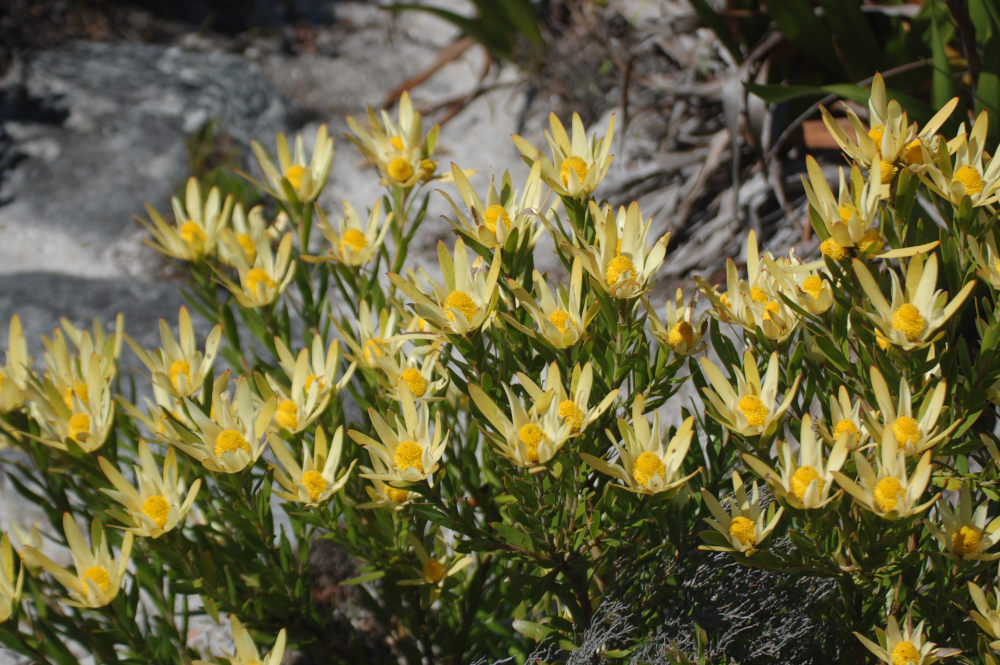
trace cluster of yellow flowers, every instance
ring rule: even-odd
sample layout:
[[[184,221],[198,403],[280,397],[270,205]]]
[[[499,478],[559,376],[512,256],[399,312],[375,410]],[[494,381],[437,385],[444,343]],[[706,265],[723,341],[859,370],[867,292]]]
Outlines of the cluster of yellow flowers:
[[[725,291],[699,278],[708,311],[678,288],[661,317],[649,296],[670,241],[634,202],[616,209],[591,197],[610,167],[613,118],[604,137],[589,136],[576,114],[569,131],[551,115],[547,155],[519,135],[513,140],[531,171],[519,191],[507,172],[480,197],[463,168],[440,173],[434,160],[437,126],[424,135],[420,116],[404,93],[397,119],[369,110],[367,127],[349,118],[353,141],[378,171],[388,195],[362,215],[346,200],[336,221],[318,206],[333,156],[333,141],[321,127],[308,161],[302,138],[277,137],[277,165],[258,143],[253,146],[266,182],[258,184],[283,207],[274,222],[213,189],[204,197],[195,179],[173,203],[173,224],[149,207],[151,244],[168,256],[201,265],[227,290],[274,361],[213,371],[225,335],[229,352],[244,353],[222,321],[199,344],[187,309],[179,313],[179,336],[161,321],[161,348],[148,351],[124,335],[120,318],[113,333],[79,330],[67,322],[44,341],[44,374],[34,373],[18,318],[11,319],[6,363],[0,367],[0,414],[23,412],[37,425],[37,435],[3,424],[6,438],[92,454],[110,439],[116,416],[112,388],[121,344],[126,339],[150,375],[152,396],[143,407],[118,399],[127,415],[142,427],[131,482],[109,455],[97,459],[109,485],[101,490],[118,505],[108,512],[126,532],[114,557],[101,523],[94,520],[88,546],[73,516],[65,513],[62,526],[76,569],[69,573],[29,543],[17,548],[25,564],[16,572],[9,537],[0,540],[0,621],[19,603],[25,568],[41,566],[67,589],[69,603],[94,608],[112,602],[126,577],[134,538],[158,538],[197,514],[198,495],[225,474],[247,473],[266,452],[279,499],[317,510],[348,486],[356,464],[364,489],[342,505],[394,517],[439,488],[442,474],[464,455],[501,477],[560,477],[571,464],[584,479],[639,495],[701,500],[704,548],[731,552],[744,563],[766,560],[765,541],[792,520],[796,529],[826,515],[847,540],[863,512],[887,523],[921,515],[925,531],[955,563],[1000,559],[993,549],[1000,536],[968,464],[958,471],[953,438],[963,424],[952,398],[957,381],[937,360],[951,349],[943,339],[979,283],[1000,290],[1000,252],[992,230],[956,240],[964,266],[933,241],[904,246],[915,234],[891,207],[904,187],[917,182],[950,206],[993,216],[1000,194],[1000,162],[985,151],[985,116],[949,140],[938,134],[955,106],[950,103],[921,128],[910,121],[876,76],[865,122],[848,108],[852,139],[824,108],[824,119],[851,164],[835,195],[817,162],[809,157],[803,182],[823,258],[809,263],[760,251],[755,233],[747,236],[745,274],[727,260]],[[437,248],[438,272],[405,268],[405,241],[412,193],[431,181],[455,183],[459,197],[446,194],[458,238]],[[434,526],[428,536],[409,530],[399,540],[420,572],[398,584],[426,588],[430,604],[478,561]],[[291,304],[306,313],[326,290],[305,288],[315,274],[332,275],[357,316],[328,320],[307,321],[304,347],[296,350],[278,315],[286,290],[301,290]],[[924,622],[898,624],[894,608],[874,641],[857,632],[861,644],[886,663],[927,663],[953,653],[924,639]],[[701,384],[708,423],[695,414],[668,428],[658,407],[683,379]],[[973,619],[1000,649],[1000,592],[969,584]],[[611,356],[639,347],[653,354],[640,380],[619,356],[609,368],[593,346],[598,332],[621,345]],[[549,233],[569,281],[555,285],[529,261],[541,234]],[[346,389],[364,397],[369,426],[347,427],[335,406]],[[234,615],[235,663],[260,662],[253,640]],[[689,451],[723,449],[736,468],[694,468]],[[747,348],[729,354],[719,324],[729,324]],[[732,485],[732,493],[692,485],[701,474]],[[842,573],[858,564],[840,549],[830,557]],[[266,662],[279,662],[287,638],[282,630]],[[309,244],[313,215],[325,244],[320,252]],[[534,343],[535,349],[505,348],[510,335]],[[845,358],[834,373],[821,365],[839,352]],[[991,436],[982,434],[991,460],[1000,458]],[[386,281],[378,269],[396,251]],[[944,276],[956,291],[952,297],[938,286]],[[192,461],[202,475],[185,482]],[[341,464],[346,434],[351,460]]]

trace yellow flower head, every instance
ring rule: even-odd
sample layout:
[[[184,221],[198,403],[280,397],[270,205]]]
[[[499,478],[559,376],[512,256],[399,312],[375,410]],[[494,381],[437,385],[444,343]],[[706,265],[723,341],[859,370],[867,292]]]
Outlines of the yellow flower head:
[[[940,519],[935,522],[929,521],[925,524],[942,546],[942,552],[947,558],[966,560],[995,560],[1000,558],[1000,552],[988,552],[1000,539],[1000,532],[987,528],[989,501],[985,500],[973,509],[972,490],[969,482],[964,482],[959,493],[957,506],[953,506],[949,501],[942,500],[936,504],[935,509]]]
[[[458,237],[455,245],[453,258],[442,241],[438,246],[438,256],[444,282],[439,282],[424,275],[424,281],[429,283],[429,292],[417,285],[415,276],[408,280],[397,274],[390,274],[391,281],[413,301],[415,312],[440,331],[462,335],[479,330],[490,323],[495,316],[495,306],[499,296],[496,285],[501,265],[501,253],[496,253],[487,274],[470,264],[464,242]]]
[[[546,138],[552,155],[551,159],[545,156],[528,141],[516,134],[512,139],[528,165],[540,162],[541,178],[557,195],[573,198],[584,198],[590,195],[604,177],[610,165],[612,157],[609,153],[614,134],[614,115],[610,117],[606,134],[603,138],[592,137],[589,141],[582,120],[576,112],[572,117],[572,138],[554,113],[549,115],[551,132],[546,132]]]
[[[589,403],[590,394],[593,383],[593,369],[591,364],[587,363],[583,366],[575,365],[572,370],[570,388],[568,392],[564,388],[558,363],[553,362],[549,366],[541,387],[528,376],[520,371],[516,373],[518,380],[528,393],[535,406],[548,401],[549,406],[542,417],[556,422],[545,429],[557,427],[560,421],[570,426],[569,436],[579,436],[608,409],[618,394],[618,389],[611,390],[596,407],[590,408]]]
[[[923,505],[917,502],[925,490],[930,479],[931,467],[930,452],[923,453],[911,476],[907,474],[906,456],[899,449],[891,428],[885,428],[879,450],[881,455],[874,470],[867,458],[859,451],[854,452],[858,478],[856,482],[840,472],[832,472],[839,485],[852,496],[860,506],[887,519],[893,519],[919,513],[930,507],[936,501],[937,495]]]
[[[343,427],[338,427],[333,436],[332,441],[328,446],[326,434],[322,427],[318,427],[315,432],[314,444],[311,449],[306,442],[302,441],[302,461],[301,466],[296,460],[288,444],[279,438],[272,438],[271,446],[279,465],[274,468],[275,479],[283,489],[274,491],[277,496],[291,502],[301,503],[313,507],[322,504],[345,485],[357,460],[353,460],[348,468],[337,476],[343,441]]]
[[[623,206],[613,216],[611,205],[600,207],[591,200],[590,213],[595,222],[597,246],[581,247],[571,246],[572,251],[583,260],[583,265],[597,283],[612,297],[627,299],[642,294],[663,263],[670,234],[663,235],[651,246],[647,246],[653,219],[643,221],[638,203],[633,201],[627,208]]]
[[[399,99],[398,121],[392,119],[386,111],[382,111],[379,118],[370,106],[367,113],[368,125],[364,128],[352,117],[348,117],[347,121],[353,135],[347,136],[382,174],[382,184],[386,186],[397,186],[408,189],[421,182],[435,177],[436,164],[432,159],[440,127],[434,125],[425,137],[422,133],[422,120],[420,114],[414,112],[412,102],[408,93],[404,92]]]
[[[830,418],[827,423],[819,423],[818,427],[819,431],[826,443],[832,447],[843,437],[847,450],[854,450],[864,444],[868,437],[867,427],[863,423],[860,413],[861,407],[860,399],[852,401],[846,387],[841,385],[836,396],[831,395],[829,400]]]
[[[417,405],[412,394],[404,386],[400,391],[399,404],[403,420],[396,416],[394,426],[373,409],[369,409],[369,415],[378,440],[353,429],[348,433],[354,441],[368,450],[373,466],[370,472],[364,469],[361,477],[401,486],[425,480],[433,487],[433,475],[439,467],[439,462],[447,445],[448,434],[442,432],[441,413],[436,412],[433,431],[429,425],[430,409],[428,402],[424,401]]]
[[[294,277],[295,261],[291,259],[292,249],[292,233],[284,234],[275,252],[265,235],[257,242],[255,259],[253,263],[240,259],[236,262],[239,275],[239,284],[220,274],[219,279],[236,298],[242,307],[251,308],[261,307],[272,304]]]
[[[623,442],[611,439],[618,456],[618,464],[612,464],[589,454],[580,453],[581,457],[593,468],[618,480],[623,488],[639,494],[653,494],[670,491],[681,487],[699,471],[683,476],[682,466],[693,436],[693,417],[687,418],[675,432],[665,447],[659,412],[653,412],[652,424],[643,413],[646,401],[642,395],[637,395],[633,402],[631,422],[623,418],[617,421]]]
[[[433,556],[426,549],[418,536],[412,531],[407,532],[407,540],[417,556],[419,567],[419,577],[407,579],[396,582],[401,586],[431,586],[429,597],[430,603],[436,601],[449,578],[459,573],[473,563],[473,558],[469,555],[457,555],[450,552],[442,533],[439,529],[435,534]]]
[[[924,622],[920,622],[914,629],[911,616],[908,611],[902,631],[894,616],[888,616],[886,629],[876,628],[877,641],[873,641],[856,632],[854,634],[863,645],[883,662],[893,665],[928,665],[935,662],[940,658],[957,654],[958,650],[938,648],[934,643],[926,641],[923,637]]]
[[[873,79],[868,108],[870,125],[866,125],[848,105],[843,106],[856,137],[851,139],[826,108],[821,108],[824,123],[839,146],[856,164],[878,175],[882,185],[882,198],[888,196],[889,183],[900,167],[905,166],[920,170],[925,146],[934,145],[935,135],[957,105],[957,97],[951,100],[931,118],[923,128],[918,128],[916,123],[910,123],[907,114],[896,101],[887,98],[885,84],[879,73]]]
[[[756,482],[753,483],[749,497],[739,472],[734,471],[732,475],[734,494],[728,501],[729,511],[711,494],[704,487],[701,492],[704,502],[713,517],[704,519],[719,535],[711,534],[705,536],[709,544],[699,548],[709,550],[739,552],[748,557],[757,552],[763,542],[776,527],[785,508],[780,508],[776,511],[771,503],[766,515],[761,509],[759,492]]]
[[[499,453],[519,467],[540,471],[555,455],[573,433],[576,411],[567,418],[565,408],[560,416],[555,388],[550,388],[539,396],[537,384],[533,386],[534,393],[530,405],[527,409],[507,384],[503,386],[510,409],[510,419],[506,416],[482,388],[474,384],[468,384],[469,396],[495,431],[486,433]]]
[[[370,262],[381,247],[395,215],[391,212],[382,219],[382,200],[377,201],[370,211],[367,222],[363,223],[352,205],[344,199],[342,203],[343,215],[339,218],[335,229],[321,209],[317,208],[319,222],[318,227],[329,243],[326,255],[303,257],[310,261],[334,261],[352,266],[361,266]]]
[[[453,164],[451,174],[465,205],[463,210],[448,193],[442,192],[455,214],[450,222],[463,237],[489,248],[505,248],[510,237],[517,233],[517,247],[533,247],[544,228],[538,221],[545,214],[542,209],[542,189],[540,177],[541,164],[537,163],[533,168],[520,195],[513,189],[509,171],[503,174],[499,192],[492,176],[485,201],[476,193],[465,172]]]
[[[777,451],[781,466],[780,474],[767,464],[752,455],[744,455],[743,458],[750,467],[771,485],[777,495],[787,504],[800,509],[813,509],[823,507],[836,496],[830,494],[834,481],[833,472],[840,470],[847,458],[848,448],[846,439],[838,440],[828,458],[824,461],[822,442],[817,439],[813,430],[811,418],[806,414],[802,419],[798,450],[794,453],[787,441],[778,441]]]
[[[667,300],[665,317],[662,321],[644,298],[643,303],[649,316],[650,332],[660,345],[669,348],[676,354],[685,356],[694,354],[703,348],[701,344],[705,329],[706,313],[695,316],[695,302],[694,297],[685,305],[682,290],[677,288],[673,302]]]
[[[926,260],[919,254],[911,258],[906,266],[905,286],[901,286],[895,271],[890,273],[892,288],[891,302],[885,298],[875,279],[864,264],[857,260],[853,260],[853,267],[860,283],[874,310],[866,314],[887,340],[905,350],[909,350],[923,346],[929,342],[932,334],[956,312],[975,286],[975,280],[968,282],[949,303],[946,293],[936,289],[937,277],[937,257],[934,253]]]
[[[283,133],[277,133],[277,166],[260,143],[252,141],[252,148],[262,171],[265,175],[267,184],[255,183],[278,200],[295,203],[310,204],[318,198],[327,181],[334,154],[334,140],[329,135],[326,125],[320,125],[316,132],[311,159],[307,160],[304,140],[301,135],[296,135],[293,154]]]
[[[250,384],[246,378],[241,376],[236,382],[235,391],[231,397],[226,391],[230,374],[226,372],[217,379],[213,387],[210,412],[207,416],[196,403],[189,399],[184,400],[185,409],[191,420],[193,431],[184,431],[180,428],[174,428],[178,435],[175,445],[198,461],[211,472],[236,473],[258,460],[266,443],[266,436],[277,407],[275,398],[263,402],[251,392]]]
[[[275,421],[280,428],[295,433],[301,432],[312,424],[324,411],[332,398],[350,381],[356,366],[352,364],[338,380],[337,375],[339,367],[340,349],[339,340],[335,339],[325,349],[323,336],[315,334],[310,348],[303,348],[295,356],[280,338],[275,338],[275,347],[283,376],[277,379],[267,373],[264,382],[257,382],[264,400],[277,399]]]
[[[26,565],[41,567],[65,587],[70,596],[62,600],[71,606],[94,608],[102,607],[110,603],[118,593],[125,574],[133,542],[133,533],[126,533],[122,541],[118,559],[113,558],[102,524],[96,519],[92,522],[90,532],[91,546],[87,545],[82,533],[70,513],[63,513],[63,525],[66,541],[74,562],[75,573],[58,565],[33,546],[24,545],[20,552]]]
[[[973,206],[978,207],[995,204],[1000,197],[1000,160],[988,156],[986,150],[988,117],[984,110],[977,118],[970,132],[966,134],[965,124],[961,126],[956,137],[948,142],[947,151],[942,150],[935,153],[937,164],[921,171],[921,179],[931,190],[957,207],[967,195]]]
[[[40,440],[48,445],[65,450],[67,441],[71,440],[85,452],[91,452],[102,446],[113,426],[115,402],[112,395],[112,387],[123,337],[123,318],[120,314],[116,320],[116,332],[108,335],[96,321],[92,333],[75,327],[66,320],[62,321],[62,331],[56,328],[51,338],[43,336],[42,340],[46,350],[44,356],[47,372],[41,380],[30,385],[29,396],[35,418],[42,427],[43,435]],[[76,353],[70,350],[67,339],[76,347]]]
[[[222,331],[221,324],[215,326],[206,338],[204,344],[204,352],[198,349],[190,314],[185,307],[181,307],[179,314],[179,335],[175,337],[169,325],[164,319],[160,319],[161,348],[154,351],[146,351],[133,340],[126,336],[126,341],[152,376],[155,391],[160,391],[173,398],[180,399],[193,395],[199,392],[216,356],[221,339]]]
[[[202,198],[200,186],[194,176],[187,181],[184,201],[177,197],[172,197],[171,204],[175,221],[170,225],[150,204],[145,207],[151,221],[139,220],[152,234],[152,238],[145,241],[153,248],[164,255],[186,261],[198,261],[214,253],[220,232],[228,223],[234,202],[233,196],[227,196],[223,203],[218,187],[213,187],[206,198]]]
[[[156,538],[174,528],[185,516],[193,503],[201,484],[201,478],[195,480],[185,495],[185,483],[178,478],[178,473],[175,449],[169,449],[163,461],[162,475],[145,441],[140,441],[138,448],[139,464],[134,467],[136,486],[129,483],[115,466],[101,456],[98,461],[105,475],[112,484],[113,489],[101,489],[110,497],[121,504],[130,520],[126,530],[138,536]]]
[[[872,388],[875,394],[880,414],[880,420],[871,414],[867,419],[868,423],[867,428],[879,441],[886,430],[891,430],[894,438],[901,452],[908,456],[919,454],[930,449],[944,440],[961,422],[956,421],[939,432],[937,422],[942,411],[947,392],[946,381],[939,380],[921,403],[918,411],[914,411],[909,384],[905,377],[901,377],[895,401],[887,383],[878,368],[872,367],[870,372]]]
[[[709,413],[724,426],[743,436],[755,436],[774,431],[794,397],[800,377],[796,377],[780,404],[776,404],[779,374],[777,352],[771,354],[762,383],[752,352],[748,349],[745,353],[742,374],[736,373],[736,386],[732,385],[715,365],[705,357],[701,358],[702,369],[712,388],[705,388],[705,395],[713,408]]]

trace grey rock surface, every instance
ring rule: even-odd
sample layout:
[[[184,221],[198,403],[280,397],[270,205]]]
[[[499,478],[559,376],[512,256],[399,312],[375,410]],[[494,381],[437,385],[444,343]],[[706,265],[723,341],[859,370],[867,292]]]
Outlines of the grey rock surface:
[[[289,127],[291,107],[244,58],[224,53],[190,53],[175,47],[128,43],[108,44],[77,42],[56,50],[37,53],[7,85],[8,119],[4,124],[15,151],[23,156],[2,185],[0,197],[9,202],[0,209],[0,274],[42,270],[88,277],[130,277],[148,280],[150,266],[158,262],[153,252],[140,246],[141,230],[133,220],[147,201],[162,209],[189,171],[184,138],[211,120],[219,120],[225,131],[246,144],[253,137]]]

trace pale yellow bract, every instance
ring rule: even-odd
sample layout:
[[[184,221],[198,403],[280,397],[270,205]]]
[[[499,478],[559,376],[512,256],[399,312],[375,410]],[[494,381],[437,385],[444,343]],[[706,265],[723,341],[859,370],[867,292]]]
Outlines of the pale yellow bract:
[[[139,464],[133,466],[136,485],[129,483],[117,468],[102,456],[98,459],[101,469],[112,485],[113,489],[102,488],[102,491],[121,505],[130,521],[126,523],[126,530],[140,537],[157,538],[177,526],[184,518],[193,504],[201,485],[201,478],[196,479],[188,489],[179,477],[175,449],[171,447],[164,457],[162,474],[146,442],[140,441],[138,447]]]
[[[589,211],[594,221],[597,245],[570,246],[571,251],[582,260],[583,266],[595,281],[612,297],[626,299],[637,297],[646,291],[656,273],[664,262],[670,236],[669,232],[659,237],[652,245],[648,245],[652,224],[652,218],[644,221],[637,202],[633,201],[628,207],[622,206],[613,214],[611,205],[599,206],[591,200]]]
[[[171,225],[148,203],[145,207],[151,221],[139,219],[140,223],[151,232],[152,238],[143,240],[161,254],[190,262],[198,261],[214,253],[220,232],[228,223],[235,202],[231,195],[222,201],[219,189],[214,186],[203,200],[197,179],[193,177],[187,181],[184,201],[177,197],[170,199],[175,222]]]
[[[229,665],[280,665],[284,656],[286,641],[286,632],[284,628],[280,630],[271,649],[265,658],[261,656],[254,639],[233,613],[229,617],[229,621],[235,649],[233,653],[223,653]],[[191,665],[218,665],[217,662],[194,660]]]
[[[989,501],[985,500],[973,509],[973,503],[970,482],[963,482],[959,494],[957,506],[953,506],[949,501],[943,499],[937,502],[934,507],[937,519],[924,522],[927,528],[939,542],[943,553],[946,557],[957,560],[975,560],[992,561],[1000,558],[1000,552],[989,552],[1000,540],[1000,530],[988,524]]]
[[[853,452],[858,478],[857,482],[840,471],[832,472],[839,485],[862,507],[882,517],[890,520],[917,514],[924,511],[934,504],[939,494],[922,504],[918,503],[930,481],[932,465],[930,451],[923,453],[911,475],[907,473],[906,455],[898,448],[893,428],[885,428],[878,451],[877,467],[873,468],[867,457],[859,451]]]
[[[429,486],[433,487],[435,473],[448,442],[448,434],[443,432],[440,410],[435,413],[433,431],[430,426],[430,404],[424,400],[418,405],[406,385],[400,388],[398,407],[403,417],[395,416],[395,425],[391,425],[384,416],[373,409],[367,410],[378,440],[356,430],[347,432],[354,441],[368,450],[372,463],[372,468],[361,467],[361,477],[403,487],[410,484],[426,480]]]
[[[252,393],[249,381],[243,375],[237,379],[232,397],[228,392],[230,378],[228,370],[217,378],[213,386],[209,415],[203,412],[200,405],[189,399],[184,400],[185,409],[194,427],[190,430],[171,423],[172,437],[168,436],[173,444],[198,461],[207,469],[214,472],[237,473],[255,462],[260,456],[265,446],[269,429],[277,407],[275,399],[264,401]]]
[[[178,316],[178,334],[176,338],[168,323],[162,318],[159,323],[161,342],[161,347],[153,351],[147,351],[131,338],[125,335],[126,341],[152,376],[154,392],[161,392],[175,399],[183,399],[200,391],[216,356],[222,335],[222,325],[216,324],[205,339],[203,352],[198,348],[190,315],[186,307],[181,307]],[[158,394],[157,401],[162,402],[166,399]]]
[[[762,382],[753,353],[748,349],[744,354],[742,372],[735,372],[736,385],[731,384],[716,366],[705,357],[700,358],[702,370],[711,387],[704,389],[704,393],[713,409],[708,413],[724,426],[743,436],[756,436],[774,432],[794,397],[801,375],[797,375],[793,383],[786,391],[782,401],[777,403],[778,382],[780,373],[777,352],[771,354]]]
[[[869,311],[865,313],[885,339],[906,350],[922,347],[930,341],[933,333],[951,317],[969,295],[976,284],[975,280],[970,281],[949,301],[946,293],[936,289],[938,269],[937,254],[932,254],[926,260],[918,253],[908,261],[905,272],[905,281],[902,286],[895,271],[890,271],[891,287],[891,301],[886,299],[872,274],[864,263],[856,259],[851,261],[856,275],[874,311]]]
[[[887,619],[886,629],[876,628],[877,643],[857,632],[853,633],[863,645],[883,662],[893,665],[929,665],[941,658],[956,655],[960,650],[937,647],[935,643],[925,640],[923,636],[925,622],[921,621],[915,628],[908,611],[902,629],[894,616],[890,615]]]
[[[317,128],[311,159],[307,160],[304,140],[301,135],[296,135],[293,154],[283,133],[277,133],[277,152],[278,164],[276,165],[261,144],[254,140],[251,144],[259,165],[266,176],[267,185],[252,181],[272,196],[281,201],[309,204],[318,198],[327,181],[334,154],[334,140],[329,135],[326,125],[321,125]]]
[[[282,489],[275,489],[274,494],[289,502],[300,503],[310,507],[316,507],[325,502],[345,485],[357,460],[352,460],[347,469],[338,474],[344,431],[342,426],[336,429],[329,444],[324,428],[316,427],[312,448],[305,440],[301,442],[301,464],[298,463],[288,443],[277,437],[271,437],[271,448],[279,465],[274,468],[274,477]]]
[[[778,497],[792,507],[809,510],[821,508],[838,496],[840,492],[830,493],[834,482],[833,472],[841,469],[848,456],[847,438],[839,438],[825,461],[822,442],[817,440],[810,416],[806,413],[802,418],[798,449],[795,453],[787,440],[781,440],[776,444],[780,473],[775,471],[769,464],[752,455],[746,454],[742,456],[745,462],[772,487]]]
[[[466,245],[459,237],[455,242],[453,258],[442,241],[438,246],[438,256],[443,282],[432,279],[420,268],[421,279],[411,272],[408,279],[398,274],[389,274],[391,282],[413,301],[415,312],[439,331],[463,335],[477,331],[490,324],[495,316],[495,307],[499,295],[496,285],[501,266],[501,254],[496,252],[487,272],[474,268],[468,257]],[[429,288],[420,286],[420,282],[426,282]]]
[[[75,573],[60,566],[33,546],[24,545],[19,552],[27,565],[41,567],[66,588],[70,596],[61,600],[69,605],[77,607],[99,608],[109,604],[117,595],[125,575],[134,537],[132,533],[126,533],[122,540],[118,558],[113,558],[103,527],[96,519],[92,522],[90,532],[91,545],[88,546],[78,526],[69,513],[64,513],[62,522],[65,536],[74,563]]]
[[[16,578],[14,571],[14,552],[8,535],[4,533],[0,539],[0,623],[4,622],[12,616],[14,605],[19,602],[21,595],[24,579],[25,564],[20,564]]]
[[[595,134],[589,141],[580,115],[574,112],[571,123],[572,137],[554,113],[549,115],[550,131],[545,134],[551,153],[551,159],[518,134],[511,137],[527,164],[540,163],[540,177],[557,195],[581,199],[590,195],[606,174],[611,162],[610,150],[614,133],[614,115],[610,116],[605,136],[599,139]]]
[[[693,437],[693,417],[686,418],[665,446],[665,433],[662,429],[659,412],[653,411],[651,424],[645,412],[645,397],[640,394],[633,399],[631,419],[619,418],[618,424],[622,442],[610,437],[618,457],[618,463],[611,463],[587,453],[580,453],[581,458],[593,468],[620,481],[618,486],[635,493],[649,495],[672,491],[682,486],[698,473],[700,469],[684,476],[682,467]]]
[[[730,509],[729,513],[718,500],[704,488],[701,491],[702,497],[712,516],[704,520],[728,543],[724,545],[702,545],[699,549],[736,552],[748,557],[756,553],[763,542],[777,526],[784,511],[783,506],[775,511],[772,504],[767,514],[761,509],[760,494],[756,481],[752,485],[751,491],[748,496],[742,477],[734,469],[732,476],[734,495],[728,502]]]
[[[370,210],[367,221],[363,222],[355,209],[346,199],[342,203],[343,214],[337,218],[337,223],[335,228],[321,208],[317,207],[318,222],[317,227],[329,243],[325,254],[315,255],[304,255],[302,259],[311,262],[332,261],[355,267],[359,267],[371,262],[382,246],[395,214],[391,211],[383,217],[382,203],[380,199]]]

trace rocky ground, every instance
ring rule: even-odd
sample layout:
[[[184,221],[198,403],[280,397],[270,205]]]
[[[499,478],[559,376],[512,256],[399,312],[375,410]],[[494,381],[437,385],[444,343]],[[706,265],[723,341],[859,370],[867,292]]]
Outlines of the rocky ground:
[[[761,129],[739,83],[744,73],[732,65],[683,0],[617,0],[605,3],[551,3],[549,50],[515,65],[493,62],[480,47],[462,44],[454,27],[426,14],[393,15],[372,2],[325,2],[318,0],[108,3],[13,0],[0,14],[0,326],[0,348],[6,348],[6,322],[14,312],[21,316],[33,353],[40,349],[37,334],[49,333],[62,316],[82,326],[96,317],[107,325],[124,311],[127,332],[145,346],[157,345],[156,319],[176,320],[183,277],[143,243],[147,233],[136,222],[146,202],[165,212],[193,166],[192,149],[210,143],[250,170],[248,143],[252,138],[272,147],[276,131],[312,136],[321,122],[338,138],[335,165],[321,204],[330,210],[344,197],[362,209],[376,199],[377,183],[347,139],[344,116],[362,114],[367,104],[380,109],[393,92],[411,84],[415,105],[433,122],[443,122],[440,160],[480,170],[478,184],[485,184],[489,167],[527,175],[509,138],[515,132],[539,142],[550,110],[566,118],[574,110],[601,127],[616,113],[615,162],[602,191],[615,204],[637,199],[659,229],[675,232],[660,293],[698,273],[717,276],[724,256],[739,256],[744,228],[764,228],[774,250],[803,240],[801,224],[782,222],[796,201],[783,190],[797,171],[793,162],[765,167],[752,147]],[[0,484],[0,523],[31,520],[29,510]],[[415,253],[427,257],[449,227],[438,221],[422,236]],[[445,4],[464,12],[467,3],[454,0]],[[214,138],[203,131],[209,122],[219,131]]]

